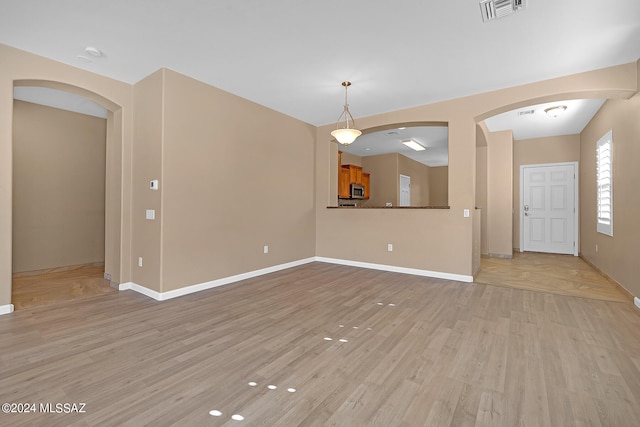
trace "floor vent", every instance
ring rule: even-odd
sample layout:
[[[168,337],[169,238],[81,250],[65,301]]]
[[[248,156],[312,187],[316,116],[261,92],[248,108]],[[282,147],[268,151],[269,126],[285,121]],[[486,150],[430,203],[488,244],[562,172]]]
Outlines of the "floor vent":
[[[526,0],[481,0],[480,5],[483,22],[485,22],[507,16],[512,14],[519,10],[526,8]]]

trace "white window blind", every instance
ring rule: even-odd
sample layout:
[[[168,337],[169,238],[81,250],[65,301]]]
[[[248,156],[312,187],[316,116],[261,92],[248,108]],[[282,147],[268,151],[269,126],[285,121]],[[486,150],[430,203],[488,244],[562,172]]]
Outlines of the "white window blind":
[[[613,166],[612,145],[612,132],[611,130],[599,140],[596,145],[596,169],[597,191],[597,231],[606,235],[613,236],[613,175],[612,170]]]

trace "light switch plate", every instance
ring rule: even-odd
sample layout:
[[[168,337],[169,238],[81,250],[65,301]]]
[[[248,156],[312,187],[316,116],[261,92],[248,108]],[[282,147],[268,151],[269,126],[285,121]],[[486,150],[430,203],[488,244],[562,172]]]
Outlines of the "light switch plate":
[[[158,180],[154,180],[150,181],[150,189],[153,190],[158,190],[159,188],[159,184]]]
[[[465,218],[471,217],[470,216],[470,210],[468,209],[464,209],[464,213],[463,213]]]
[[[149,220],[154,220],[155,218],[155,210],[146,210],[146,219]]]

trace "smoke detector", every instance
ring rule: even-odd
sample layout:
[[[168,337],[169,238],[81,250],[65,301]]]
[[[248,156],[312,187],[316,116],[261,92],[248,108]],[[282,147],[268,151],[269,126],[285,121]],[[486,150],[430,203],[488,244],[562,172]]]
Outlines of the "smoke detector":
[[[480,5],[483,22],[505,17],[514,13],[522,9],[526,8],[526,0],[481,0]]]

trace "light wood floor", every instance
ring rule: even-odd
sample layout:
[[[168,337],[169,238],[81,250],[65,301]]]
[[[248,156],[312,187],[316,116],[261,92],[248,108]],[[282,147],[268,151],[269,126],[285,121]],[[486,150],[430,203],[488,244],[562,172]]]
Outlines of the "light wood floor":
[[[632,298],[629,294],[617,285],[611,282],[580,258],[576,256],[526,252],[522,253],[516,252],[513,259],[485,258],[481,259],[481,269],[475,281],[479,283],[513,287],[521,289],[610,301],[631,302]]]
[[[110,282],[104,279],[104,266],[91,266],[71,269],[63,271],[55,271],[34,275],[14,277],[12,281],[12,302],[16,310],[63,303],[78,299],[119,292],[110,286]]]
[[[304,426],[631,426],[640,425],[640,313],[632,304],[589,299],[473,283],[462,283],[320,263],[314,263],[160,303],[131,291],[73,301],[67,304],[22,310],[0,318],[0,402],[86,403],[86,414],[0,414],[0,425],[209,426],[227,425]],[[244,422],[232,421],[232,414],[243,415]],[[209,415],[211,410],[220,410],[220,418]]]

